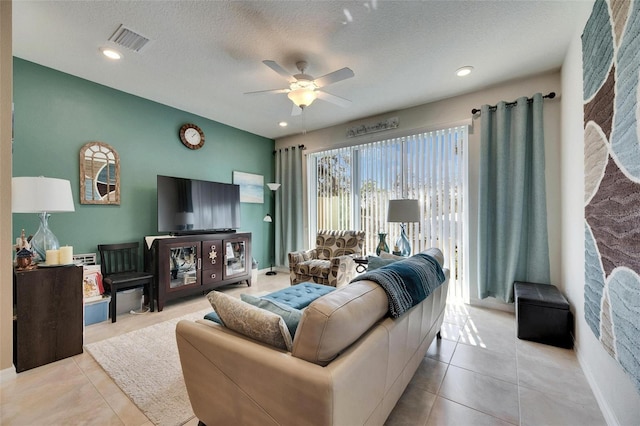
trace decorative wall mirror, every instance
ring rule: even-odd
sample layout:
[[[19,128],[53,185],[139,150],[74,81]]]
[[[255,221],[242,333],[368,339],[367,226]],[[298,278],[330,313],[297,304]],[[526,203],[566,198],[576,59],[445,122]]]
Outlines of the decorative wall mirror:
[[[105,143],[95,141],[84,144],[80,150],[80,200],[81,204],[120,204],[120,177],[119,157],[116,151],[109,145]]]

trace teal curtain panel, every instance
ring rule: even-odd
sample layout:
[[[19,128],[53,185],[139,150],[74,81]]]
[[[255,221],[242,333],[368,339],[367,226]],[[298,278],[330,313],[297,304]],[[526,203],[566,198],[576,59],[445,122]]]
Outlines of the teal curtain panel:
[[[514,105],[500,102],[493,108],[485,104],[481,108],[481,146],[479,196],[479,237],[478,241],[479,269],[479,298],[494,297],[506,302],[513,302],[513,281],[520,281],[542,283],[550,283],[550,276],[546,205],[544,135],[542,112],[543,96],[539,93],[534,95],[531,102],[526,97],[518,98]]]

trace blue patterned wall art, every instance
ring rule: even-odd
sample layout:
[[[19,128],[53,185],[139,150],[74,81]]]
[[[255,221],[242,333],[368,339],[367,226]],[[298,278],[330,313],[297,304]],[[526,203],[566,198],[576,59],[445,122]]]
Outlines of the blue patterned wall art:
[[[640,392],[640,107],[640,0],[596,0],[582,36],[583,64],[585,195],[585,315],[586,321],[607,352],[619,363]]]

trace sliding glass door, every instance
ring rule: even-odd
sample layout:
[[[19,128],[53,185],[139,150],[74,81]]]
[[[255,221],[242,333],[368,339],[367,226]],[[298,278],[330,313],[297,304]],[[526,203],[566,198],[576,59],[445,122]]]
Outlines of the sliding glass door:
[[[450,297],[466,299],[467,295],[465,274],[467,191],[467,126],[452,128],[415,134],[409,136],[309,154],[308,159],[309,183],[310,241],[314,240],[317,229],[357,229],[366,231],[365,254],[373,253],[378,243],[378,233],[385,233],[391,251],[400,234],[400,224],[387,222],[388,200],[407,198],[420,200],[420,221],[408,224],[406,229],[414,254],[433,246],[440,248],[445,255],[446,265],[451,271]]]

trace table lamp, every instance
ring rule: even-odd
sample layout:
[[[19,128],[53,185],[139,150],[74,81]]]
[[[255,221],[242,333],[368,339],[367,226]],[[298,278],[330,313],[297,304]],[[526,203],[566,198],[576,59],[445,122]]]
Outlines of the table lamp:
[[[388,207],[388,222],[400,222],[401,234],[396,243],[396,245],[402,256],[409,256],[411,253],[411,247],[405,231],[405,223],[410,222],[418,222],[420,219],[420,210],[418,200],[408,199],[402,199],[398,200],[390,200]]]
[[[46,250],[59,250],[59,241],[48,226],[49,213],[60,212],[70,212],[75,211],[72,195],[70,181],[62,179],[41,177],[12,177],[12,213],[38,213],[40,220],[40,225],[30,242],[31,246],[34,251],[34,261],[39,262],[44,262],[46,258]]]

